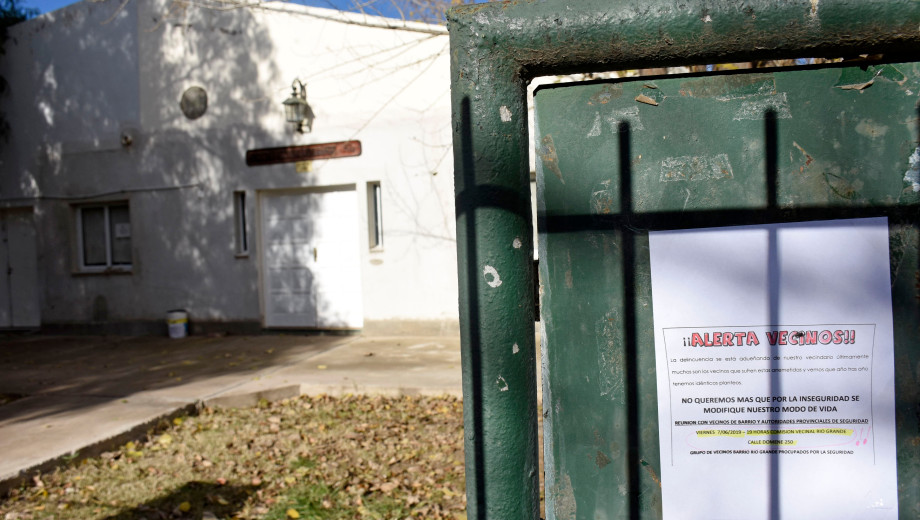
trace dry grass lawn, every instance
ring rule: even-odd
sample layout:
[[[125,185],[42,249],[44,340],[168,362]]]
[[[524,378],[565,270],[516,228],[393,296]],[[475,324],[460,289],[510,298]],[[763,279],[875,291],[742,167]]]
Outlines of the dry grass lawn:
[[[182,418],[139,443],[129,443],[116,450],[34,478],[33,486],[20,488],[0,501],[0,520],[55,519],[194,519],[407,519],[457,519],[466,517],[463,469],[462,402],[454,398],[397,398],[353,396],[343,398],[302,397],[245,409],[203,409],[198,416]]]

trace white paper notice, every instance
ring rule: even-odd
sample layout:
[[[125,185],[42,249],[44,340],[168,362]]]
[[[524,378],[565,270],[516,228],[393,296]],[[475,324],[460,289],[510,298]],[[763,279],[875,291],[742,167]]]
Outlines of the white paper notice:
[[[664,517],[668,519],[898,519],[894,406],[893,340],[887,218],[848,220],[655,232],[649,234],[655,332]]]

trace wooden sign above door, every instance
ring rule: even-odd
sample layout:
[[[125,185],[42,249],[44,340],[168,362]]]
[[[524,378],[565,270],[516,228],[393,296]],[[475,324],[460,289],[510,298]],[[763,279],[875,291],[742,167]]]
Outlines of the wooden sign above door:
[[[246,166],[261,166],[297,162],[359,156],[362,150],[361,142],[357,140],[326,143],[308,145],[255,149],[246,151]]]

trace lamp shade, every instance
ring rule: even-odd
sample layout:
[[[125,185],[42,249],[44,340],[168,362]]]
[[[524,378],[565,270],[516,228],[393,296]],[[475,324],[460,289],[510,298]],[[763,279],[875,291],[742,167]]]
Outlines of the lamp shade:
[[[306,100],[296,96],[291,96],[283,102],[285,110],[286,121],[292,123],[301,123],[306,118],[307,106]]]

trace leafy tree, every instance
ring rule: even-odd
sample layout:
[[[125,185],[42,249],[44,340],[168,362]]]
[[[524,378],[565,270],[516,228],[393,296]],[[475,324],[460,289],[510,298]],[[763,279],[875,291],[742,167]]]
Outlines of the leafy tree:
[[[19,0],[0,0],[0,31],[0,35],[5,41],[7,28],[12,25],[28,19],[38,14],[38,10],[33,8],[25,8]]]

